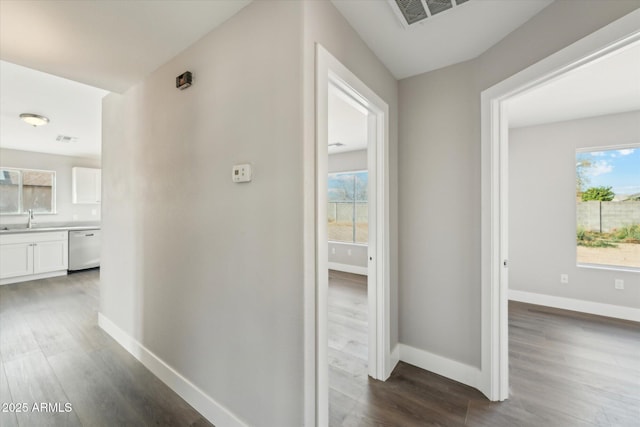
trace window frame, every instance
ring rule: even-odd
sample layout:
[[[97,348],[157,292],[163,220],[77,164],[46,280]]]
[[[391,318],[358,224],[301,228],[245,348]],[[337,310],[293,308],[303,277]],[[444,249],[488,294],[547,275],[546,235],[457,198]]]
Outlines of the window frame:
[[[575,244],[576,267],[588,269],[603,270],[640,273],[640,267],[626,266],[622,265],[579,262],[577,253],[579,245],[576,237]],[[597,152],[614,151],[628,149],[640,150],[640,142],[634,142],[636,143],[624,144],[618,144],[602,146],[584,147],[575,148],[574,160],[577,164],[578,156],[581,154]],[[577,234],[578,228],[578,218],[577,205],[578,201],[576,199],[576,205],[574,217],[575,221],[575,225],[574,229]],[[578,177],[576,164],[575,177],[575,181],[577,184]]]
[[[24,202],[23,189],[24,185],[23,172],[31,172],[50,173],[52,177],[52,183],[51,188],[52,194],[51,199],[51,211],[45,212],[34,212],[37,216],[44,215],[57,215],[57,171],[41,169],[21,168],[0,166],[0,172],[5,170],[19,173],[18,212],[0,212],[0,216],[19,216],[28,215],[28,209],[24,210]]]
[[[368,195],[369,189],[369,169],[356,169],[354,170],[349,170],[328,172],[328,178],[327,183],[329,183],[330,177],[332,175],[338,175],[342,174],[346,175],[350,174],[355,176],[355,174],[362,173],[367,173],[367,201],[359,201],[367,203],[367,210],[369,205],[369,199]],[[355,219],[352,225],[352,241],[331,240],[328,235],[328,243],[334,243],[351,245],[368,246],[368,236],[367,238],[367,242],[364,243],[356,241],[356,224]],[[355,205],[358,201],[354,192],[354,198],[353,202],[354,206],[354,215],[355,213]],[[328,204],[331,203],[345,203],[343,202],[334,202],[327,200]],[[368,214],[367,216],[367,225],[368,223]]]

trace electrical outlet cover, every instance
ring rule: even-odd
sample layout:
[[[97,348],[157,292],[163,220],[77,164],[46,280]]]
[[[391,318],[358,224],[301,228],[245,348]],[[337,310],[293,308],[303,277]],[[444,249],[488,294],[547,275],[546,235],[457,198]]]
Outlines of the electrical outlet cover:
[[[252,168],[250,164],[242,164],[233,166],[232,173],[232,181],[236,183],[249,182],[252,180]]]

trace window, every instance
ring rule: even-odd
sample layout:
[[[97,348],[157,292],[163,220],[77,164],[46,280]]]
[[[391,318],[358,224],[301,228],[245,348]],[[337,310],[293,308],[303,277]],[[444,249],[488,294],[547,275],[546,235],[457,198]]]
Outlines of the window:
[[[593,265],[640,268],[640,146],[627,147],[594,151],[578,151],[576,155],[576,164],[577,262],[582,265]]]
[[[26,213],[30,208],[36,213],[55,213],[55,171],[48,171],[6,168],[0,168],[0,214],[16,215]]]
[[[328,175],[328,236],[330,241],[365,244],[368,242],[368,171],[353,171],[355,172],[333,173]]]

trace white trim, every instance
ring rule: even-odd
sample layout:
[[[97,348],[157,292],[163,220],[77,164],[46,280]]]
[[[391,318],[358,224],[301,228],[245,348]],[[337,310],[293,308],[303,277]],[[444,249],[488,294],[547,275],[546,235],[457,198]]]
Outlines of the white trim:
[[[235,427],[246,427],[247,425],[221,404],[216,401],[136,340],[101,313],[98,313],[98,325],[124,348],[175,392],[207,419],[215,425]]]
[[[581,268],[601,270],[615,271],[619,272],[640,273],[640,268],[623,266],[617,266],[601,264],[595,264],[577,263],[575,267]]]
[[[402,343],[398,344],[400,360],[423,369],[454,380],[461,383],[475,388],[479,388],[481,373],[479,368],[469,365],[419,349],[418,349]]]
[[[628,307],[569,298],[515,290],[509,290],[509,299],[515,301],[568,310],[597,315],[632,321],[640,322],[640,308]]]
[[[375,232],[369,233],[368,260],[369,345],[369,375],[377,379],[385,380],[390,372],[390,294],[389,235],[389,107],[385,102],[325,49],[320,44],[316,44],[315,115],[316,120],[315,159],[315,261],[315,337],[316,355],[315,362],[316,426],[328,425],[328,331],[327,310],[328,277],[326,273],[328,268],[327,207],[327,196],[328,158],[327,152],[328,130],[328,93],[330,85],[343,91],[369,111],[369,133],[368,166],[370,188],[375,182],[375,192],[369,192],[369,223],[374,224]],[[312,382],[307,377],[307,385]]]
[[[506,221],[508,201],[506,192],[508,159],[504,158],[508,136],[504,130],[507,119],[501,106],[509,98],[524,93],[561,77],[568,72],[600,59],[640,39],[640,10],[636,10],[484,91],[481,95],[481,240],[481,369],[482,375],[479,389],[492,401],[508,399],[508,340],[505,332],[508,328],[507,297],[507,285],[502,264],[507,258],[508,231]]]
[[[396,344],[391,352],[390,359],[390,363],[385,374],[387,378],[390,376],[393,370],[396,367],[400,360],[400,343]]]
[[[328,262],[328,269],[333,270],[344,272],[362,275],[367,276],[368,274],[368,268],[366,267],[339,263],[333,262]]]
[[[2,279],[0,281],[0,286],[5,285],[41,279],[56,277],[60,276],[64,276],[68,274],[67,270],[60,270],[62,271],[48,272],[46,273],[32,274],[25,276],[20,276]]]

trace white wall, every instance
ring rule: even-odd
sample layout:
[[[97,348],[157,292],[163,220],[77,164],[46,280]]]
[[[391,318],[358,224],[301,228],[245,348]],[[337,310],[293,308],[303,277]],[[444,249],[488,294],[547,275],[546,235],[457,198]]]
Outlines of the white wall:
[[[632,11],[640,6],[637,1],[583,1],[557,0],[479,57],[471,61],[402,80],[399,84],[400,106],[399,160],[400,264],[400,339],[402,343],[469,366],[479,368],[481,355],[480,338],[480,260],[481,252],[480,241],[481,192],[480,179],[480,95],[482,91]]]
[[[100,314],[217,402],[249,426],[294,426],[303,425],[303,330],[302,143],[301,2],[254,2],[122,95],[108,95],[103,102],[103,238]],[[247,162],[254,166],[254,182],[238,185],[231,182],[231,165]],[[175,77],[187,70],[193,73],[194,85],[183,92],[175,88]]]
[[[480,329],[480,274],[479,147],[474,134],[479,99],[474,90],[474,63],[466,62],[400,82],[400,189],[400,343],[479,367]]]
[[[576,248],[575,161],[576,149],[635,143],[640,143],[640,111],[509,130],[509,288],[514,290],[630,307],[640,308],[640,280],[637,273],[590,269],[576,266]],[[614,290],[614,279],[625,279],[625,290]],[[569,274],[569,284],[560,284],[560,274]]]
[[[328,169],[329,173],[368,170],[367,159],[367,149],[362,150],[350,151],[341,153],[329,154],[328,159]]]
[[[329,257],[330,268],[342,271],[355,272],[358,274],[366,274],[368,264],[367,260],[368,256],[368,246],[360,244],[353,244],[329,241]],[[367,170],[367,149],[340,153],[330,154],[328,158],[328,169],[329,173]]]
[[[0,166],[30,169],[50,170],[56,172],[56,214],[35,214],[35,223],[55,223],[88,222],[100,221],[101,215],[101,206],[97,204],[72,204],[72,167],[78,167],[100,168],[100,160],[16,150],[8,149],[0,149]],[[0,224],[26,224],[28,216],[24,215],[0,215]]]

